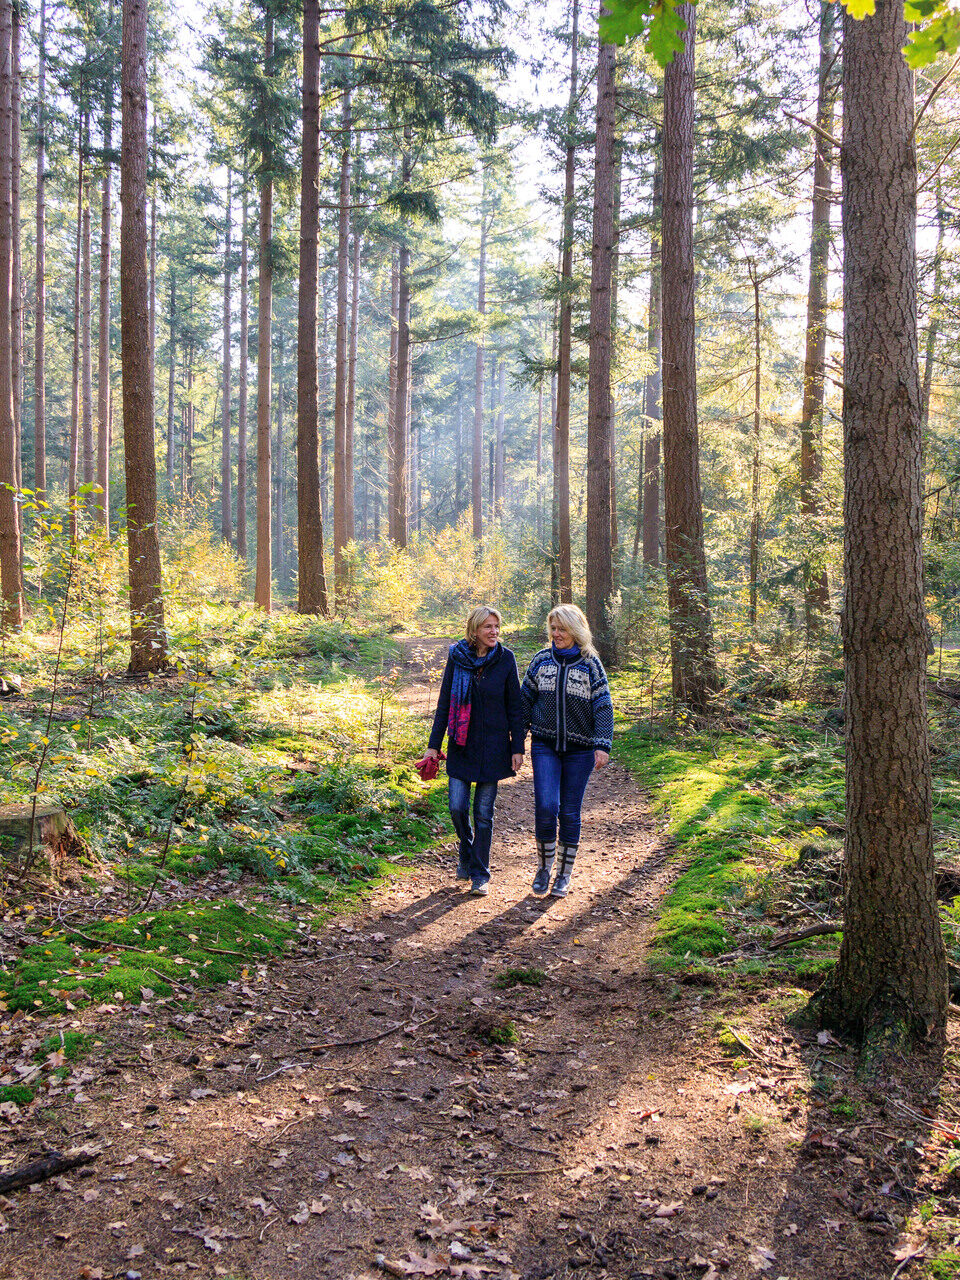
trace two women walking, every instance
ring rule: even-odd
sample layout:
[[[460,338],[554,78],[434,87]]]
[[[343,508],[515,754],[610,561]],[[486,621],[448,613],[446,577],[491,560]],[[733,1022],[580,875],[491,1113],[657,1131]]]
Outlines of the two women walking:
[[[514,654],[499,643],[501,614],[486,605],[472,611],[467,620],[464,639],[450,648],[425,759],[438,759],[445,733],[448,740],[449,807],[459,842],[457,879],[470,880],[474,894],[486,895],[490,876],[489,859],[498,782],[521,768],[527,731],[531,732],[538,864],[532,888],[535,893],[563,897],[568,894],[580,837],[582,803],[591,772],[607,763],[612,743],[613,715],[608,683],[583,612],[574,605],[557,605],[547,618],[548,645],[534,656],[520,685]],[[471,824],[470,785],[474,787]],[[556,862],[556,875],[551,889],[550,878]]]

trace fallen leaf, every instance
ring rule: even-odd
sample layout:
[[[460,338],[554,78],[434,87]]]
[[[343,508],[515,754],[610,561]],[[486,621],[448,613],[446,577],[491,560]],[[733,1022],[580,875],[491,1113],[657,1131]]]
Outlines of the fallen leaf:
[[[125,1256],[129,1260],[136,1258],[143,1255],[145,1251],[143,1245],[139,1244],[133,1244],[128,1250]]]
[[[209,1250],[217,1254],[222,1253],[222,1247],[217,1240],[214,1239],[209,1235],[204,1236],[202,1241],[204,1246]]]
[[[676,1216],[682,1212],[684,1207],[682,1202],[673,1202],[669,1203],[660,1203],[652,1215],[656,1218],[667,1218]]]
[[[290,1216],[288,1220],[290,1224],[299,1225],[303,1225],[310,1219],[310,1210],[305,1202],[300,1202],[298,1206],[298,1211]]]

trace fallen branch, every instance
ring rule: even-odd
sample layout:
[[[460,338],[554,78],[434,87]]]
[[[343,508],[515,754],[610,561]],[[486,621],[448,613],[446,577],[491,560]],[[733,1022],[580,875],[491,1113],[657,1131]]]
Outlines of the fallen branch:
[[[311,1046],[306,1051],[312,1053],[318,1053],[329,1049],[340,1048],[357,1047],[378,1041],[398,1032],[412,1029],[417,1030],[436,1020],[440,1015],[435,1014],[422,1022],[396,1023],[380,1033],[370,1036],[352,1040],[332,1042]]]
[[[843,932],[843,925],[841,921],[829,921],[808,927],[798,932],[780,935],[766,944],[767,950],[773,950],[811,937]]]
[[[77,1167],[89,1164],[98,1157],[99,1153],[85,1153],[70,1157],[51,1151],[46,1157],[31,1163],[14,1172],[0,1175],[0,1195],[41,1182]]]

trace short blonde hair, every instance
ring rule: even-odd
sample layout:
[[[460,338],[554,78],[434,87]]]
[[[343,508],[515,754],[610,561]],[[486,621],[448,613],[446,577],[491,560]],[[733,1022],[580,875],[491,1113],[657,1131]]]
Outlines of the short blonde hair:
[[[550,629],[551,622],[556,621],[570,633],[583,654],[589,656],[596,654],[591,631],[587,618],[579,607],[572,604],[561,604],[550,610],[546,622],[547,644],[552,644]]]
[[[502,628],[502,614],[496,609],[484,604],[473,609],[467,617],[465,625],[465,639],[471,644],[475,642],[478,629],[485,622],[488,617],[492,616],[497,619],[498,623]]]

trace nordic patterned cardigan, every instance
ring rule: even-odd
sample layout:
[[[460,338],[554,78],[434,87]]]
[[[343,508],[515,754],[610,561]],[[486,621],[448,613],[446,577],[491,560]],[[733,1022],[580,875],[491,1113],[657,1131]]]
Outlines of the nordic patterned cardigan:
[[[598,749],[610,753],[613,733],[613,708],[606,674],[598,657],[578,654],[569,657],[557,656],[551,647],[536,654],[530,663],[521,686],[524,713],[533,738],[550,743],[557,751]]]

